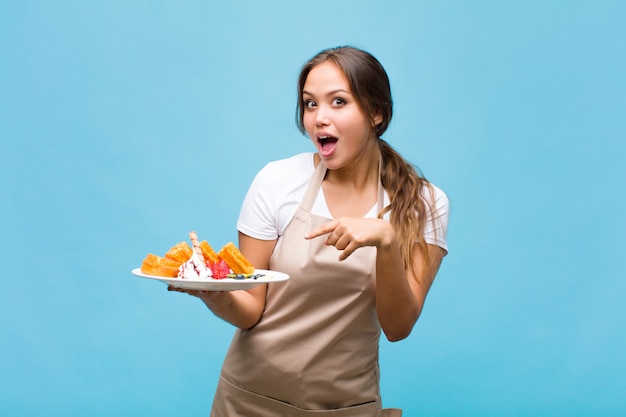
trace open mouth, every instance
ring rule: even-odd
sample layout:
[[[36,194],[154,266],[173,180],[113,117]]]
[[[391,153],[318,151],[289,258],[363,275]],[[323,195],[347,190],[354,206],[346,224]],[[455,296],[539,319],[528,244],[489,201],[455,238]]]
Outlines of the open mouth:
[[[328,136],[318,136],[317,140],[320,146],[320,153],[324,156],[330,156],[333,152],[336,146],[338,140],[336,137]]]
[[[321,146],[324,147],[328,145],[333,145],[337,143],[337,139],[336,137],[328,136],[321,136],[317,138],[317,139]]]

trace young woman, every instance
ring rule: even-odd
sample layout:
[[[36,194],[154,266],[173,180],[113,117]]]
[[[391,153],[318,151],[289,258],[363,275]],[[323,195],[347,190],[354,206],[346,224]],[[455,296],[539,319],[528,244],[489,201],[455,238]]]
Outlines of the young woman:
[[[255,177],[243,204],[238,222],[240,251],[258,268],[287,272],[291,278],[284,282],[256,287],[248,291],[216,292],[186,291],[202,299],[212,312],[238,328],[226,357],[213,406],[212,416],[306,416],[319,414],[331,417],[400,415],[400,410],[382,409],[379,387],[378,346],[381,329],[391,342],[407,338],[422,310],[428,292],[447,249],[445,240],[448,216],[448,200],[444,193],[416,173],[415,169],[381,138],[392,118],[392,101],[388,76],[379,62],[369,53],[349,46],[322,51],[303,66],[299,79],[297,112],[299,129],[309,137],[316,151],[267,164]]]

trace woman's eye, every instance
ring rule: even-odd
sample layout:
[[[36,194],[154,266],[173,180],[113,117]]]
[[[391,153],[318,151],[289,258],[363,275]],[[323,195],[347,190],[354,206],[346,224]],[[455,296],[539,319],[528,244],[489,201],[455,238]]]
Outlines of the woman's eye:
[[[311,108],[315,107],[315,102],[311,100],[306,100],[304,103],[304,107],[307,108]]]
[[[333,105],[342,105],[346,103],[344,99],[340,98],[336,98],[334,99],[333,100]]]

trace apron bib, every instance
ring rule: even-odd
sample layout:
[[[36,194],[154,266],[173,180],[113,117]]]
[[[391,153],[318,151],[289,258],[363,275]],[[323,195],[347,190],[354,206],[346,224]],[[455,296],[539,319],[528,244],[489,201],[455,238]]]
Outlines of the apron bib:
[[[237,330],[225,359],[211,415],[215,417],[253,416],[257,417],[284,416],[302,417],[319,414],[330,417],[356,417],[397,416],[400,410],[381,410],[379,386],[378,347],[380,332],[375,305],[375,247],[360,248],[344,261],[338,262],[339,250],[324,244],[324,236],[309,240],[304,239],[305,233],[331,220],[311,213],[311,208],[319,191],[327,169],[321,161],[315,170],[301,204],[286,229],[283,237],[270,259],[270,269],[288,273],[291,278],[284,282],[269,284],[266,297],[266,308],[260,321],[250,330]],[[382,209],[384,191],[379,183],[378,210]]]

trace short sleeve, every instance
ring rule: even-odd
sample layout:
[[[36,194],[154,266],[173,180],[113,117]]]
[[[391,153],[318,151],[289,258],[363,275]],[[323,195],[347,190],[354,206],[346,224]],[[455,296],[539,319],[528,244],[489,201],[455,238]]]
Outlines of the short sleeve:
[[[433,189],[432,197],[427,188],[425,191],[425,197],[429,202],[433,197],[434,199],[433,205],[436,212],[429,211],[429,215],[425,225],[424,236],[427,243],[439,246],[447,251],[448,250],[447,241],[447,234],[450,204],[447,195],[439,188],[431,184]]]
[[[254,178],[247,192],[243,202],[237,224],[237,229],[243,233],[254,238],[265,240],[271,240],[278,238],[278,231],[277,222],[275,216],[276,209],[273,204],[274,199],[271,193],[272,187],[271,171],[266,166]]]
[[[269,240],[277,239],[284,234],[285,229],[292,218],[301,201],[314,169],[313,153],[302,153],[286,159],[270,162],[259,171],[253,180],[244,199],[236,227],[241,232],[256,239]]]

